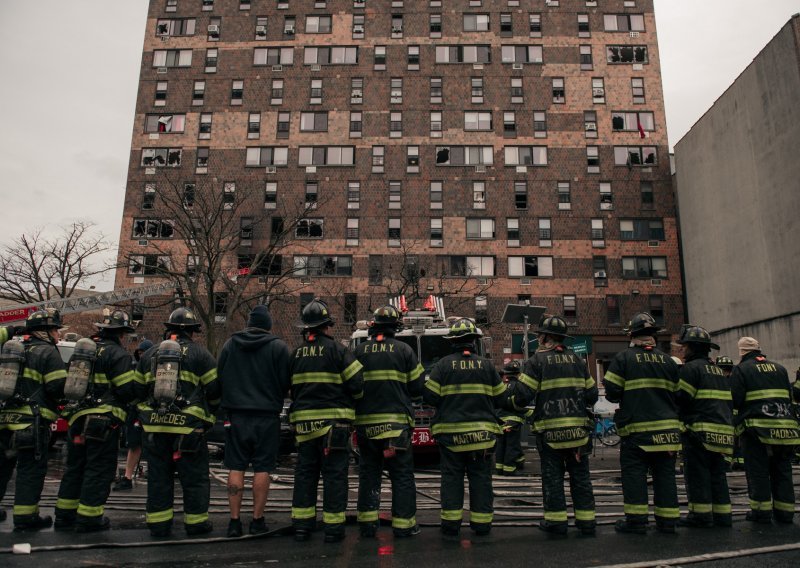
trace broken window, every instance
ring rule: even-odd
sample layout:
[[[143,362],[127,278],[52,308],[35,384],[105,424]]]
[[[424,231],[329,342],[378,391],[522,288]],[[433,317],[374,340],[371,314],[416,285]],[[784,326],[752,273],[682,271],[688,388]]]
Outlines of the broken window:
[[[235,203],[236,191],[236,186],[235,182],[225,182],[223,185],[223,197],[222,201],[223,209],[228,210],[233,209]]]
[[[643,131],[647,132],[655,130],[654,123],[654,114],[651,112],[612,112],[612,129],[615,131],[639,131],[640,126]]]
[[[184,132],[185,128],[185,114],[169,115],[147,115],[146,119],[145,130],[146,133],[157,133]]]
[[[324,220],[320,218],[309,218],[307,219],[302,219],[298,221],[295,232],[296,237],[300,239],[319,239],[323,237],[323,232]]]
[[[142,155],[141,165],[145,167],[179,167],[181,163],[182,148],[143,148]]]
[[[654,147],[640,147],[614,146],[615,165],[619,166],[624,165],[629,167],[634,166],[648,166],[657,164],[657,149]]]
[[[194,205],[196,197],[196,185],[193,183],[185,183],[184,186],[182,200],[183,208],[187,210],[192,208]]]
[[[171,271],[171,260],[169,256],[165,255],[156,255],[137,255],[130,257],[128,273],[135,276],[160,275]]]
[[[142,210],[153,210],[156,196],[156,183],[145,183],[143,201],[141,206]]]
[[[614,64],[641,63],[648,63],[647,46],[607,46],[607,62]]]
[[[441,146],[436,148],[436,165],[462,166],[481,165],[492,165],[493,161],[493,146]]]
[[[380,285],[382,281],[383,267],[383,259],[382,255],[369,255],[368,261],[369,279],[369,285]]]

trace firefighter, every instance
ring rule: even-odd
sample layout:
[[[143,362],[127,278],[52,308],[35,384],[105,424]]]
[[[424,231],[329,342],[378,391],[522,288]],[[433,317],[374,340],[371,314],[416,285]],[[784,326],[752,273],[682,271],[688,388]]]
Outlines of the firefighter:
[[[254,474],[252,483],[253,499],[253,516],[248,528],[249,534],[261,534],[268,531],[264,516],[270,485],[270,473],[276,468],[280,444],[280,415],[290,386],[288,345],[271,333],[273,319],[266,305],[258,305],[249,314],[246,329],[232,335],[221,350],[218,366],[219,379],[222,389],[222,407],[227,414],[224,463],[229,470],[228,493],[230,516],[227,532],[228,537],[242,536],[242,525],[240,517],[244,488],[245,471],[252,464]]]
[[[616,521],[615,530],[619,532],[646,534],[648,522],[648,502],[647,479],[648,470],[652,472],[656,527],[659,532],[674,533],[677,520],[680,516],[675,475],[676,452],[681,448],[680,431],[681,427],[675,397],[678,387],[678,367],[668,354],[656,348],[656,335],[660,332],[653,317],[647,312],[635,314],[627,329],[630,339],[630,348],[617,354],[611,362],[604,379],[607,400],[620,405],[614,417],[622,440],[620,454],[625,518]]]
[[[109,529],[109,519],[103,516],[104,508],[116,471],[120,429],[124,426],[127,415],[125,406],[134,400],[136,391],[130,355],[122,346],[123,337],[135,330],[130,324],[128,313],[116,309],[100,323],[94,324],[100,332],[91,339],[82,339],[77,342],[70,364],[64,395],[68,402],[62,415],[69,421],[67,467],[60,485],[55,512],[55,528],[61,530],[75,528],[78,533]]]
[[[734,408],[739,411],[735,419],[736,431],[740,436],[751,509],[747,514],[747,520],[759,523],[770,524],[773,517],[778,523],[793,523],[795,498],[792,477],[791,460],[794,446],[800,444],[800,428],[791,408],[792,394],[787,371],[783,366],[767,358],[761,351],[758,341],[751,337],[742,337],[737,341],[741,360],[731,374],[731,386]]]
[[[192,340],[193,334],[202,328],[191,308],[180,307],[173,311],[165,323],[167,339],[149,349],[141,358],[135,374],[141,402],[138,406],[139,419],[144,431],[143,448],[148,467],[146,521],[152,537],[165,537],[170,534],[173,519],[174,475],[177,471],[183,491],[185,531],[190,535],[206,534],[214,529],[208,515],[210,492],[208,451],[204,433],[214,425],[214,413],[220,402],[221,390],[217,377],[216,360],[210,352]]]
[[[57,419],[57,402],[62,398],[66,375],[65,367],[57,348],[58,331],[63,325],[58,310],[47,309],[33,312],[27,318],[22,342],[7,342],[12,332],[19,336],[22,330],[6,328],[0,334],[0,342],[4,342],[0,373],[0,493],[4,493],[15,466],[17,467],[16,488],[13,512],[15,531],[37,530],[52,526],[52,517],[39,515],[39,502],[47,470],[48,447],[50,424]]]
[[[537,435],[537,447],[540,453],[544,507],[544,520],[539,523],[540,530],[558,536],[566,536],[568,527],[567,510],[564,488],[564,474],[569,473],[576,527],[586,536],[595,535],[595,506],[588,460],[590,435],[594,422],[589,420],[588,412],[598,400],[598,388],[585,362],[563,343],[568,338],[566,321],[557,316],[546,316],[537,329],[538,348],[526,363],[511,396],[514,407],[523,406],[535,401],[533,428]]]
[[[529,409],[516,410],[500,409],[497,416],[502,424],[502,433],[497,440],[495,452],[495,473],[499,475],[513,476],[519,474],[524,467],[525,456],[521,444],[522,433],[528,418],[532,415],[533,411]],[[507,364],[501,372],[503,382],[509,385],[517,381],[521,370],[520,362],[515,360]]]
[[[690,527],[710,527],[714,525],[728,527],[732,526],[731,504],[726,474],[728,468],[725,457],[733,454],[733,424],[730,382],[722,370],[709,357],[710,349],[720,349],[710,338],[709,333],[702,327],[692,326],[679,341],[685,348],[685,363],[679,372],[679,388],[677,400],[685,430],[682,436],[685,480],[688,497],[689,514],[679,520],[679,525]]]
[[[327,304],[316,298],[302,309],[303,342],[291,355],[290,363],[292,403],[289,420],[295,428],[298,451],[292,505],[292,520],[296,541],[307,541],[316,525],[317,489],[321,473],[323,481],[323,521],[325,529],[324,542],[333,543],[343,540],[348,493],[349,440],[355,415],[355,400],[363,396],[363,382],[361,366],[352,353],[329,335],[334,324]]]
[[[386,467],[392,484],[392,526],[395,537],[407,537],[419,534],[416,518],[416,493],[411,446],[411,439],[414,422],[412,400],[422,398],[424,381],[424,369],[418,362],[413,348],[393,337],[402,325],[399,311],[390,304],[379,308],[374,312],[368,340],[356,348],[355,355],[363,367],[364,395],[356,404],[356,430],[360,454],[359,473],[358,518],[361,536],[374,537],[378,527],[382,471]]]
[[[10,459],[7,463],[5,453],[5,433],[1,431],[4,429],[2,423],[0,423],[0,501],[4,497],[14,466]],[[21,336],[25,330],[24,326],[9,326],[5,327],[0,327],[0,348],[10,339],[17,335]],[[7,513],[4,509],[0,508],[0,522],[6,521]],[[2,419],[3,401],[0,401],[0,419]],[[0,376],[0,381],[4,381],[4,377]],[[1,368],[0,373],[4,373]],[[17,377],[19,373],[17,369]],[[10,469],[5,469],[10,466]]]
[[[734,434],[734,439],[733,454],[725,458],[731,471],[743,469],[744,462],[741,451],[741,447],[738,435]],[[735,365],[732,359],[727,356],[717,356],[714,363],[722,370],[725,377],[730,377]],[[732,411],[732,415],[734,422],[738,411],[734,408]]]
[[[432,367],[430,377],[425,385],[424,398],[426,403],[437,409],[432,422],[432,432],[440,448],[441,480],[441,531],[444,536],[458,536],[462,522],[464,491],[464,474],[468,476],[470,491],[470,527],[479,536],[490,534],[493,517],[492,462],[496,437],[502,433],[496,411],[504,405],[506,388],[491,361],[477,354],[475,342],[481,337],[472,320],[461,318],[452,323],[446,338],[452,341],[453,353],[441,359]]]

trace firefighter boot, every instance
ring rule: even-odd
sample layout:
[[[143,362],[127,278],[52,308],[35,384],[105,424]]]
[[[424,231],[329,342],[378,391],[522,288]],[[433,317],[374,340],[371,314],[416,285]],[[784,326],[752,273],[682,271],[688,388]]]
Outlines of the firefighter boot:
[[[626,518],[617,520],[615,524],[615,531],[621,533],[642,534],[646,534],[647,530],[647,517],[643,515],[626,515]]]
[[[714,519],[710,513],[700,513],[690,512],[678,521],[678,525],[683,527],[698,528],[707,528],[715,526]]]
[[[98,532],[110,529],[110,521],[107,517],[103,516],[98,519],[94,519],[90,522],[76,522],[75,527],[76,532],[79,533]]]
[[[567,535],[568,525],[566,522],[555,522],[544,520],[539,522],[538,528],[542,531],[547,533],[551,535],[551,536],[562,537]]]

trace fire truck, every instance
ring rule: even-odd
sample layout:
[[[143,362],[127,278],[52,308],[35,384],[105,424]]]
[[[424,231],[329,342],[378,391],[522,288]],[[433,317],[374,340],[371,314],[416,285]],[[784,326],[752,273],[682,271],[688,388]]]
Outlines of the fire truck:
[[[449,331],[449,324],[461,317],[445,318],[443,300],[430,296],[421,310],[408,310],[403,297],[389,301],[403,313],[403,329],[396,334],[395,339],[404,342],[414,349],[419,361],[425,369],[425,378],[427,382],[432,366],[442,358],[452,353],[451,342],[445,338]],[[415,423],[412,438],[412,447],[415,452],[437,452],[436,445],[431,433],[431,422],[435,412],[434,408],[419,402],[413,402]],[[356,330],[351,334],[350,345],[351,351],[368,339],[369,321],[363,320],[356,323]],[[477,353],[484,356],[491,352],[491,338],[483,336],[483,332],[478,328],[481,337],[477,346]]]

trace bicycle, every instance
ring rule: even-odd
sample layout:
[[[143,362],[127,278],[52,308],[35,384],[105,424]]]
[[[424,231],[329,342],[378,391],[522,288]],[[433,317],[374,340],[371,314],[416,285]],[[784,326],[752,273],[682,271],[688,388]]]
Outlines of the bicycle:
[[[595,426],[593,432],[593,438],[599,441],[602,445],[610,447],[616,446],[620,443],[621,439],[617,431],[616,426],[612,418],[605,417],[595,414],[594,419]]]

